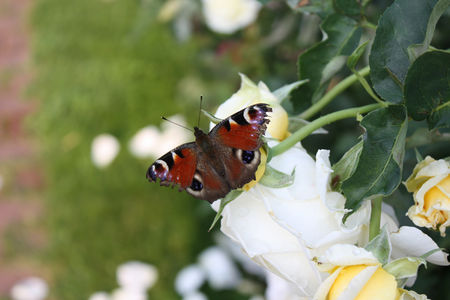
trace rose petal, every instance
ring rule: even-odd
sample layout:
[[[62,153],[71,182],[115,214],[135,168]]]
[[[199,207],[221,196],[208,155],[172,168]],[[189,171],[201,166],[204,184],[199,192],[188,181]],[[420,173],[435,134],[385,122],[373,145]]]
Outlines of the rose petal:
[[[394,259],[403,257],[407,256],[418,257],[432,250],[439,248],[439,247],[429,236],[425,234],[420,230],[414,227],[406,226],[402,226],[398,232],[392,233],[390,237],[393,248],[392,251],[392,256]],[[429,256],[426,260],[434,264],[439,265],[445,266],[450,265],[448,261],[448,254],[442,251],[438,251]]]

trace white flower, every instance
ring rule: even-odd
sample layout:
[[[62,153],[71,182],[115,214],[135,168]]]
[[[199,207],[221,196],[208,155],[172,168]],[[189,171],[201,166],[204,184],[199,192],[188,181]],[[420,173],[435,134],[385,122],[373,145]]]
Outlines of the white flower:
[[[113,136],[109,134],[101,134],[94,138],[92,143],[91,150],[91,158],[94,165],[100,168],[103,168],[109,165],[115,158],[119,152],[120,148],[120,145],[117,139]]]
[[[41,300],[46,298],[48,294],[48,286],[46,282],[42,279],[37,277],[30,277],[20,281],[13,286],[11,290],[11,295],[12,299],[17,300]]]
[[[265,296],[267,300],[300,300],[305,298],[296,295],[296,289],[295,285],[276,275],[270,272],[267,272],[266,280],[267,286]]]
[[[208,27],[214,31],[219,33],[230,34],[250,24],[255,20],[262,5],[256,0],[202,0],[203,6],[203,13]]]
[[[108,293],[104,292],[97,292],[93,294],[89,297],[89,300],[111,300],[111,298]]]
[[[175,289],[179,295],[187,295],[192,293],[196,291],[201,287],[205,280],[206,275],[204,270],[198,265],[189,265],[181,270],[177,275],[175,281]]]
[[[239,284],[241,280],[241,276],[233,261],[231,259],[224,251],[217,247],[210,247],[202,252],[199,256],[199,262],[201,266],[205,271],[207,279],[211,287],[218,290],[225,289],[230,289],[234,288]]]
[[[114,291],[112,295],[112,300],[147,300],[147,296],[146,291],[137,290],[124,288],[119,288]]]
[[[160,156],[177,146],[188,141],[192,138],[191,132],[186,129],[171,123],[166,122],[162,124],[162,129],[160,130],[156,127],[151,125],[140,129],[131,139],[128,146],[131,153],[138,158],[148,158],[152,157],[155,158]],[[168,118],[170,120],[185,127],[185,121],[183,117],[179,115],[175,115]]]
[[[130,261],[119,266],[116,273],[118,283],[123,289],[139,291],[145,292],[145,291],[153,286],[157,280],[158,276],[158,272],[156,268],[152,265],[136,261]]]
[[[207,296],[202,293],[197,291],[186,295],[183,298],[183,300],[207,300]]]

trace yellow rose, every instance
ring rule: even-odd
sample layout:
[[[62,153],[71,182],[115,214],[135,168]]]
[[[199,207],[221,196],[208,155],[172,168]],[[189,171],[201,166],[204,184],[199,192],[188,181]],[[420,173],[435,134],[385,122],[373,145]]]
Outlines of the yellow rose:
[[[450,224],[450,163],[443,159],[437,160],[427,156],[423,161],[417,164],[412,173],[405,183],[407,190],[413,193],[415,204],[408,211],[407,215],[417,226],[438,229],[443,237],[445,234],[445,230]]]
[[[335,300],[339,299],[341,295],[355,295],[354,300],[367,300],[372,299],[397,300],[400,294],[395,277],[387,272],[380,266],[355,265],[353,266],[347,266],[337,270],[338,274],[334,282],[329,291],[327,300]]]

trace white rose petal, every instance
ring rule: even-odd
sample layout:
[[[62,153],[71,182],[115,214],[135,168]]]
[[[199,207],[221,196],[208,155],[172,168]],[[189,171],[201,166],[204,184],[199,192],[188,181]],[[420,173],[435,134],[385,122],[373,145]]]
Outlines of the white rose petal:
[[[372,253],[362,248],[349,244],[335,244],[328,249],[323,256],[319,257],[319,261],[323,266],[323,268],[328,270],[333,268],[337,266],[342,266],[359,265],[363,264],[368,265],[373,265],[378,264],[378,260],[374,256]]]
[[[112,294],[112,300],[147,300],[147,295],[145,291],[136,290],[134,289],[120,288],[115,290]]]
[[[144,263],[136,261],[130,261],[119,266],[117,270],[117,280],[119,285],[123,288],[128,290],[145,291],[153,286],[157,280],[158,276],[158,272],[155,266]]]
[[[109,165],[115,158],[119,152],[120,148],[120,145],[117,139],[113,136],[109,134],[101,134],[94,138],[91,148],[91,158],[94,165],[100,168],[103,168]]]
[[[202,268],[205,270],[207,279],[211,287],[218,290],[225,289],[230,289],[235,288],[239,284],[241,280],[241,276],[238,270],[231,259],[224,251],[217,247],[210,247],[202,252],[199,256],[199,262]]]
[[[224,233],[237,242],[242,246],[244,251],[257,263],[278,275],[290,281],[296,285],[300,293],[306,296],[312,295],[320,283],[320,275],[310,260],[306,249],[297,238],[273,221],[260,198],[252,192],[254,188],[248,192],[242,194],[224,208],[221,229]],[[302,269],[302,273],[297,271]]]
[[[243,28],[252,23],[256,18],[261,5],[257,0],[229,0],[225,1],[221,0],[202,0],[203,6],[203,12],[207,25],[215,32],[229,34],[234,32],[239,29]]]
[[[20,281],[13,286],[11,290],[11,295],[12,299],[17,300],[41,300],[46,298],[48,294],[48,286],[46,282],[42,279],[37,277],[30,277]]]
[[[265,294],[266,300],[299,300],[304,298],[296,295],[297,290],[295,286],[291,283],[280,277],[268,271],[266,277],[267,286]]]
[[[93,294],[89,297],[89,300],[111,300],[111,298],[108,293],[104,292],[97,292]]]
[[[179,295],[187,295],[194,292],[200,288],[204,282],[206,277],[205,271],[198,265],[191,265],[182,269],[177,275],[175,281],[175,289]]]
[[[398,232],[395,232],[390,235],[391,242],[393,247],[392,252],[392,256],[394,259],[408,256],[415,257],[419,257],[426,253],[439,247],[430,237],[417,228],[408,226],[402,226]],[[442,251],[438,251],[429,256],[426,260],[434,264],[439,265],[446,266],[450,265],[448,261],[448,254]]]

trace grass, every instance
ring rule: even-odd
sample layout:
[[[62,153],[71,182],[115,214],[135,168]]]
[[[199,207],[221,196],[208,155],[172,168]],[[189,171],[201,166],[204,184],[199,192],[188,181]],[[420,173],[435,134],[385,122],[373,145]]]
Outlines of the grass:
[[[155,299],[171,299],[176,297],[173,287],[174,276],[181,267],[194,261],[194,255],[210,241],[205,220],[205,203],[197,202],[184,194],[147,183],[144,174],[151,161],[140,161],[130,155],[126,148],[129,140],[138,129],[151,123],[160,123],[160,115],[170,115],[183,109],[173,101],[176,83],[193,68],[191,60],[195,48],[190,44],[181,45],[174,41],[168,28],[153,22],[136,30],[143,7],[137,1],[39,0],[34,5],[31,22],[33,58],[35,77],[29,96],[39,99],[39,109],[29,122],[42,145],[42,161],[46,176],[46,225],[50,238],[46,260],[53,274],[51,289],[53,299],[85,299],[92,293],[99,290],[110,291],[116,287],[115,272],[118,265],[129,260],[139,260],[157,265],[161,277],[149,295]],[[103,170],[96,169],[90,161],[90,145],[95,136],[105,132],[115,135],[121,143],[121,152],[111,166]]]

